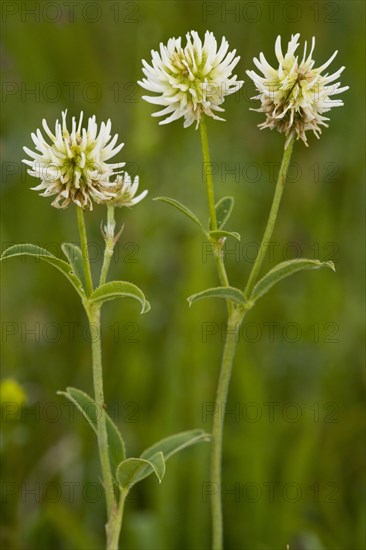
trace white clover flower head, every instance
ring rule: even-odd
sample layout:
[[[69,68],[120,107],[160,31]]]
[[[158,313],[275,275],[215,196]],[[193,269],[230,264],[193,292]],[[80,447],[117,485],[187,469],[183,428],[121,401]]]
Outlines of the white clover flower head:
[[[135,196],[137,192],[139,184],[139,177],[137,176],[134,177],[133,182],[130,175],[125,171],[121,174],[116,176],[115,182],[113,183],[113,187],[111,187],[111,191],[113,194],[113,198],[108,200],[108,204],[112,204],[115,206],[120,207],[125,206],[129,207],[134,205],[144,199],[148,192],[148,190],[145,190],[136,197]]]
[[[27,172],[32,176],[41,179],[41,183],[32,189],[38,191],[44,191],[39,195],[47,197],[57,195],[51,205],[57,208],[65,208],[72,202],[83,209],[93,210],[93,202],[103,202],[114,196],[110,189],[114,184],[110,183],[110,177],[118,173],[118,169],[123,167],[125,163],[109,164],[105,162],[118,153],[122,148],[124,144],[120,144],[115,147],[118,137],[117,133],[111,141],[111,121],[103,122],[98,133],[98,128],[95,115],[89,118],[87,128],[82,128],[83,113],[81,112],[78,124],[73,116],[71,134],[67,128],[66,121],[67,110],[62,113],[62,125],[57,119],[54,135],[50,130],[45,119],[42,120],[43,128],[52,144],[47,143],[39,129],[31,136],[38,152],[34,152],[26,147],[22,148],[33,160],[23,160],[30,168]]]
[[[184,127],[189,127],[195,120],[197,128],[203,113],[217,120],[225,120],[215,114],[225,110],[220,106],[224,101],[225,97],[239,90],[243,83],[232,72],[239,60],[240,56],[235,57],[236,49],[228,53],[229,44],[224,36],[219,48],[216,40],[212,32],[206,31],[203,44],[196,30],[186,34],[187,42],[185,48],[181,46],[182,37],[169,39],[167,45],[160,43],[160,53],[152,49],[152,66],[143,60],[143,72],[146,78],[138,82],[140,86],[149,91],[158,94],[153,96],[143,96],[143,99],[150,103],[163,106],[162,110],[155,113],[151,116],[168,116],[158,124],[167,124],[184,116]]]
[[[321,74],[331,63],[339,52],[335,51],[328,61],[318,68],[314,68],[315,62],[312,58],[316,40],[313,36],[311,51],[307,57],[307,42],[305,41],[303,56],[301,62],[296,54],[300,33],[292,35],[285,55],[283,55],[280,36],[278,36],[275,45],[275,52],[279,65],[277,69],[271,67],[261,51],[258,59],[254,57],[254,63],[264,76],[260,76],[254,71],[246,71],[248,75],[254,82],[260,94],[251,99],[261,100],[261,107],[253,110],[266,113],[266,121],[258,126],[262,128],[276,128],[279,132],[283,132],[289,138],[294,135],[308,146],[305,131],[312,130],[318,139],[321,133],[321,126],[328,127],[328,118],[322,115],[333,107],[343,106],[343,102],[339,99],[331,99],[331,96],[339,94],[347,90],[348,86],[340,87],[340,82],[334,83],[346,67],[342,67],[332,74]]]

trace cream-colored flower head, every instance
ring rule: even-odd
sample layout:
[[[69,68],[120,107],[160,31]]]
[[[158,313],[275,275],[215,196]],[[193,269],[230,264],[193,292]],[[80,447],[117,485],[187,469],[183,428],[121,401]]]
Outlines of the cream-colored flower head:
[[[124,171],[121,175],[117,175],[115,181],[111,190],[114,196],[108,203],[118,207],[126,206],[128,207],[134,205],[141,201],[147,194],[149,190],[145,190],[136,197],[135,196],[137,192],[139,184],[139,177],[137,176],[134,177],[133,182],[131,177],[128,173]]]
[[[219,48],[216,40],[212,32],[206,31],[203,44],[196,30],[186,34],[187,42],[184,49],[181,45],[182,38],[171,38],[166,45],[160,43],[160,53],[152,49],[152,66],[143,60],[143,72],[146,78],[138,82],[140,86],[149,91],[158,94],[153,96],[143,96],[143,99],[153,104],[160,105],[165,108],[151,116],[168,116],[159,124],[166,124],[184,116],[184,127],[189,127],[194,121],[198,125],[203,113],[218,120],[224,120],[215,114],[224,110],[220,105],[224,102],[225,96],[233,93],[240,89],[244,81],[237,81],[237,76],[231,74],[240,59],[235,50],[228,53],[229,44],[224,37]]]
[[[58,208],[65,208],[72,202],[84,209],[93,210],[93,202],[105,202],[115,195],[110,190],[115,184],[110,182],[110,178],[121,171],[115,171],[123,167],[125,163],[109,164],[105,162],[118,153],[122,148],[124,144],[115,146],[118,138],[117,133],[111,141],[111,120],[101,124],[99,134],[95,116],[89,118],[87,128],[82,128],[83,113],[82,112],[77,126],[73,116],[71,134],[67,128],[66,121],[66,110],[62,114],[62,125],[57,119],[55,127],[55,135],[51,132],[45,120],[42,121],[43,128],[52,144],[47,143],[39,129],[36,133],[32,133],[32,138],[38,152],[34,152],[24,146],[24,150],[33,160],[22,160],[29,166],[28,173],[37,178],[41,179],[41,184],[31,189],[42,191],[41,196],[56,196],[51,205]]]
[[[337,54],[337,50],[328,61],[318,68],[314,68],[315,62],[312,57],[316,40],[313,36],[311,50],[307,56],[307,42],[305,42],[304,51],[301,62],[296,54],[300,34],[294,34],[288,44],[287,52],[283,55],[280,36],[276,39],[275,52],[279,65],[277,69],[273,68],[261,52],[258,59],[254,57],[254,63],[264,76],[259,76],[255,71],[246,71],[248,75],[254,82],[260,94],[252,98],[261,100],[261,107],[255,110],[266,114],[266,121],[258,126],[262,128],[275,128],[289,137],[295,134],[297,139],[301,138],[307,146],[306,131],[312,130],[318,139],[322,131],[320,126],[328,127],[328,118],[322,115],[333,107],[343,106],[343,102],[339,99],[331,99],[331,97],[347,90],[349,86],[341,87],[339,82],[334,83],[339,77],[345,67],[342,67],[333,74],[321,74],[331,63]]]

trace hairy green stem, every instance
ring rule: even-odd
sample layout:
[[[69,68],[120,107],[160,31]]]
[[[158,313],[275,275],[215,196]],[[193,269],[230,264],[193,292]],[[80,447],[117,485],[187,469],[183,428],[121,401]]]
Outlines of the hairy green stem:
[[[124,510],[125,503],[128,491],[121,491],[118,504],[115,503],[106,528],[107,532],[107,550],[117,550],[118,548],[119,539],[122,525]]]
[[[115,501],[113,486],[113,481],[108,449],[108,437],[107,433],[105,409],[103,385],[102,357],[101,348],[101,335],[100,312],[100,306],[90,308],[89,315],[89,321],[92,343],[92,357],[93,373],[94,395],[95,401],[97,405],[97,434],[99,453],[102,471],[103,482],[106,498],[108,518],[110,517]]]
[[[208,199],[210,218],[211,230],[218,230],[217,219],[215,205],[215,200],[212,174],[212,170],[208,140],[206,122],[203,113],[200,122],[200,130],[203,159],[204,166],[203,167],[203,172],[205,180]]]
[[[215,204],[215,198],[211,166],[211,161],[206,124],[204,116],[203,114],[200,123],[200,128],[202,152],[204,167],[203,173],[205,178],[209,209],[210,216],[211,230],[217,230],[218,228]],[[223,255],[222,244],[218,242],[213,243],[215,259],[218,273],[221,285],[226,287],[229,286],[229,282],[224,262]],[[233,310],[233,304],[229,299],[227,302],[228,314],[230,315]]]
[[[108,521],[106,526],[107,542],[107,550],[116,550],[118,547],[118,541],[122,523],[122,514],[124,501],[117,503],[115,497],[113,485],[113,479],[109,455],[109,450],[104,398],[101,341],[101,306],[92,305],[88,300],[85,300],[84,305],[86,313],[88,317],[92,343],[92,360],[94,395],[97,408],[97,435],[99,454],[102,473],[102,477],[106,500]],[[83,262],[83,267],[86,284],[86,294],[89,297],[93,290],[93,286],[88,251],[88,243],[83,211],[79,206],[77,212],[78,224]],[[110,260],[113,253],[113,247],[108,262],[105,268],[105,277],[108,270]],[[114,216],[108,212],[108,222],[114,222]]]
[[[114,205],[108,205],[107,222],[105,238],[106,244],[103,262],[99,284],[100,285],[104,284],[106,281],[111,259],[113,255],[114,247],[115,243],[114,236],[115,223],[114,214]]]
[[[267,223],[259,249],[254,263],[244,292],[248,300],[256,282],[266,253],[272,236],[285,184],[288,168],[290,162],[294,141],[293,135],[285,146],[282,162],[280,168],[272,204]]]
[[[233,363],[235,354],[237,337],[243,317],[245,312],[236,307],[232,300],[226,300],[228,314],[228,318],[224,349],[218,383],[212,432],[211,461],[210,478],[213,491],[211,498],[212,522],[212,550],[223,550],[223,520],[221,494],[222,464],[222,452],[224,425],[225,410]],[[216,213],[210,154],[208,141],[207,130],[203,116],[200,123],[202,149],[204,165],[204,170],[210,215],[211,230],[218,230]],[[213,242],[217,270],[221,285],[227,287],[229,282],[224,262],[222,241]]]
[[[88,297],[93,291],[93,285],[90,265],[88,249],[87,236],[84,217],[84,213],[82,207],[76,207],[77,213],[78,227],[79,231],[82,254],[83,268],[86,285],[86,293]]]
[[[211,497],[212,519],[212,546],[213,550],[222,550],[223,546],[223,521],[221,491],[222,487],[222,452],[224,425],[226,404],[232,369],[240,327],[244,313],[235,312],[228,318],[225,342],[215,404],[212,432],[211,463],[211,469],[210,476],[212,492]]]

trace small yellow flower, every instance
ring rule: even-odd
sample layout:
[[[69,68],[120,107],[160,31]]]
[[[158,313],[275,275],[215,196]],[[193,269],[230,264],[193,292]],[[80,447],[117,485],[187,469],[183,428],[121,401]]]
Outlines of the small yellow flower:
[[[11,378],[7,378],[0,381],[0,402],[1,404],[9,402],[18,406],[21,405],[27,401],[27,397],[25,392],[23,388],[15,379]]]

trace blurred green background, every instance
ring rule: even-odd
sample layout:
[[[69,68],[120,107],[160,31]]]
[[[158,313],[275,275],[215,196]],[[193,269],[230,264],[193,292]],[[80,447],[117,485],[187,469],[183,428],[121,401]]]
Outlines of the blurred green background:
[[[149,188],[148,198],[131,210],[118,210],[118,222],[126,224],[109,276],[133,281],[144,290],[153,307],[149,314],[139,317],[135,304],[128,301],[108,303],[104,310],[104,355],[105,393],[109,409],[125,436],[130,457],[160,438],[180,430],[201,427],[209,431],[221,351],[225,304],[204,301],[189,309],[185,297],[217,283],[212,257],[204,258],[202,239],[192,224],[168,205],[151,201],[154,196],[169,195],[190,206],[202,219],[207,218],[199,135],[192,127],[184,131],[181,120],[160,128],[151,114],[155,108],[142,101],[136,81],[141,78],[141,63],[159,43],[192,30],[212,30],[219,41],[223,34],[242,57],[235,72],[246,82],[241,92],[225,100],[226,122],[207,121],[218,197],[232,194],[237,202],[228,228],[242,233],[241,246],[228,243],[227,264],[233,286],[243,286],[253,261],[253,246],[261,237],[274,187],[273,171],[281,159],[283,135],[256,129],[264,116],[249,111],[253,89],[244,70],[253,68],[252,58],[261,51],[274,63],[274,41],[279,33],[286,43],[292,33],[300,32],[304,40],[316,36],[315,60],[319,66],[338,48],[339,53],[329,70],[347,65],[340,81],[351,89],[342,96],[345,106],[330,113],[331,122],[319,141],[309,134],[309,149],[297,141],[289,178],[274,237],[274,256],[268,263],[300,255],[335,261],[337,273],[326,270],[299,274],[275,287],[245,319],[235,363],[228,405],[223,458],[225,549],[282,550],[290,543],[291,550],[361,550],[364,546],[364,447],[363,290],[364,77],[364,2],[158,2],[2,2],[2,247],[18,242],[33,242],[60,254],[60,242],[77,240],[75,208],[59,211],[29,188],[36,184],[21,165],[23,144],[33,148],[30,136],[45,116],[51,128],[66,107],[70,115],[96,115],[99,123],[109,117],[125,146],[115,161],[127,161],[140,176],[140,189]],[[29,260],[14,259],[2,266],[2,378],[16,380],[27,395],[27,406],[8,383],[1,397],[14,405],[3,409],[2,467],[2,548],[82,550],[103,548],[105,509],[100,483],[96,442],[86,424],[55,392],[71,385],[92,393],[90,354],[86,320],[75,293],[61,275],[48,266]],[[200,445],[172,458],[162,485],[148,478],[130,495],[120,547],[137,550],[210,548],[210,519],[207,493],[209,445]],[[98,226],[107,213],[100,207],[87,216],[95,273],[99,268],[103,241]]]

